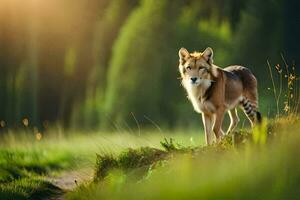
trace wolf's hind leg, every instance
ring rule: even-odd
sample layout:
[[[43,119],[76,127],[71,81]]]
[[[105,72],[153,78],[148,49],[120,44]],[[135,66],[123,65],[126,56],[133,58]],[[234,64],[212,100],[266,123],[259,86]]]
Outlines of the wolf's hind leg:
[[[219,109],[216,113],[216,117],[214,126],[213,130],[215,134],[217,142],[217,143],[221,141],[223,134],[221,129],[224,117],[225,111],[223,109]]]
[[[220,129],[222,136],[226,135],[224,131],[221,129],[223,128]]]
[[[240,120],[238,116],[237,109],[235,108],[236,109],[229,110],[228,113],[230,117],[231,123],[230,121],[230,125],[226,133],[227,134],[228,134],[233,131],[236,127],[239,121]]]

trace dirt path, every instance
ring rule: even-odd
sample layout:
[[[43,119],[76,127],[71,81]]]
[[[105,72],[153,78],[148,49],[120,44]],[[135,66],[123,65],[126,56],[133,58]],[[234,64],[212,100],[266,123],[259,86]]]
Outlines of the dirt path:
[[[86,168],[84,169],[74,170],[63,172],[60,174],[56,176],[51,176],[46,179],[51,182],[53,184],[61,189],[66,192],[74,190],[77,186],[83,183],[85,183],[92,180],[93,176],[93,169],[91,168]],[[64,198],[64,194],[56,198],[58,200],[63,200]]]

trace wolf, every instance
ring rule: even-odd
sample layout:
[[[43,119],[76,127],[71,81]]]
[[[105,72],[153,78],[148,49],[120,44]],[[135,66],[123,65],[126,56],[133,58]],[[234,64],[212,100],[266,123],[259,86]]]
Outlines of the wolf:
[[[227,134],[233,131],[236,127],[239,121],[237,110],[238,107],[241,107],[253,126],[257,123],[261,123],[261,115],[258,109],[258,102],[257,81],[255,77],[248,68],[237,65],[230,66],[223,69],[215,65],[213,61],[213,49],[209,47],[202,52],[197,52],[189,53],[188,49],[182,48],[179,51],[179,71],[181,75],[182,85],[185,89],[195,111],[202,114],[202,120],[204,125],[205,135],[205,140],[208,145],[213,144],[213,133],[215,134],[216,142],[219,142],[224,134],[222,130],[222,125],[225,113],[228,112],[231,120],[230,125],[226,133]]]

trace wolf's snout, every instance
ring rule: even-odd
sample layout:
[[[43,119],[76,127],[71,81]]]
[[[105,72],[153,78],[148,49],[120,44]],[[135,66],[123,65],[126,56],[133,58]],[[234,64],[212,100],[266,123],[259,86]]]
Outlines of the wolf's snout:
[[[192,83],[196,83],[197,79],[196,77],[192,77],[191,80]]]

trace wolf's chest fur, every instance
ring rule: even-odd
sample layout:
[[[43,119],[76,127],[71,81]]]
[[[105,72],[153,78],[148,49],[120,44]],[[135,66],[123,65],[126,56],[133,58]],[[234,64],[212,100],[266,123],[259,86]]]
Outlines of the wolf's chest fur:
[[[192,104],[195,111],[199,113],[206,112],[213,112],[215,111],[215,107],[214,106],[209,100],[205,100],[205,95],[208,89],[211,87],[212,83],[211,81],[207,80],[202,80],[200,84],[197,86],[196,86],[189,84],[184,84],[188,94],[188,98],[189,98]]]

